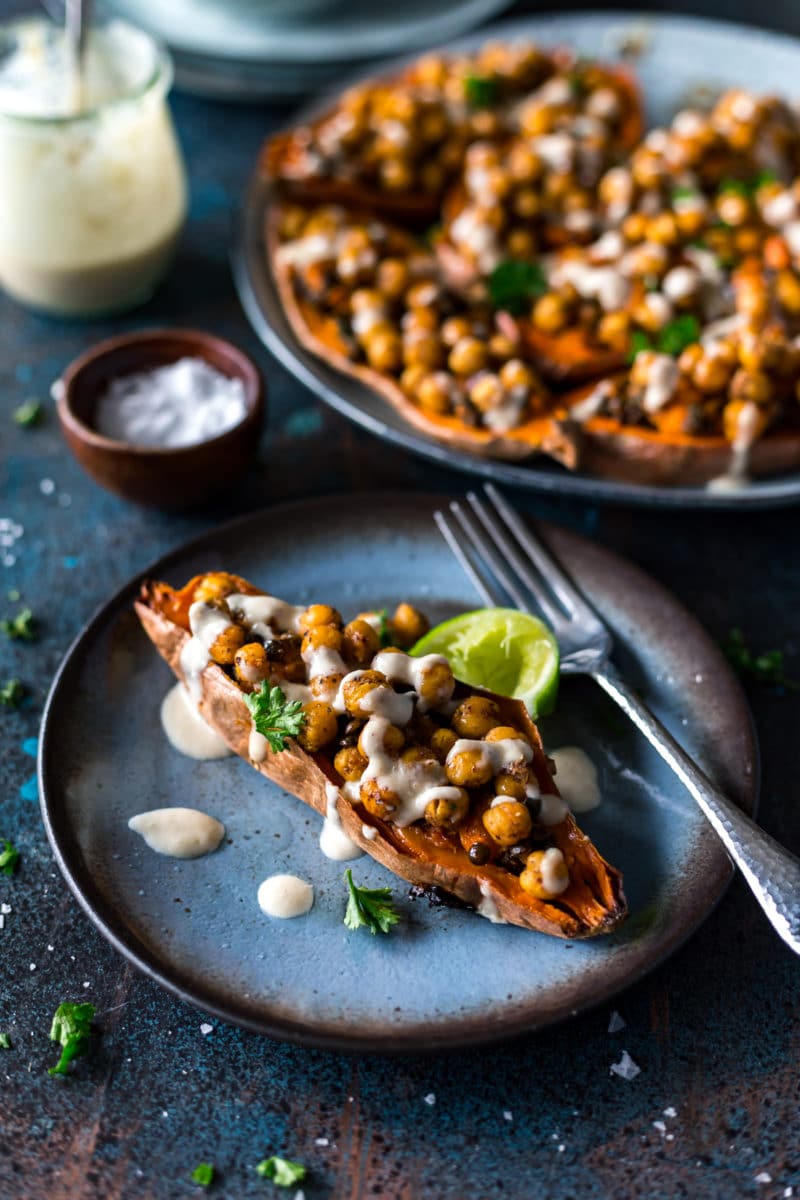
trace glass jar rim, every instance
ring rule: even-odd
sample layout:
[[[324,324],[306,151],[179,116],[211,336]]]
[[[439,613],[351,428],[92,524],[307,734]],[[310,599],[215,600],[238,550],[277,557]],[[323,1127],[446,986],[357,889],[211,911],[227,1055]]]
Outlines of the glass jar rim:
[[[0,121],[32,127],[57,126],[66,126],[94,119],[108,111],[140,101],[150,93],[159,90],[166,96],[173,82],[174,72],[172,57],[164,44],[148,32],[120,18],[113,18],[107,21],[95,23],[92,27],[93,32],[114,26],[146,41],[151,49],[153,62],[152,68],[143,81],[122,94],[72,113],[61,113],[47,114],[4,111],[0,101]],[[0,23],[0,37],[12,33],[15,29],[39,23],[59,28],[45,16],[17,18]]]

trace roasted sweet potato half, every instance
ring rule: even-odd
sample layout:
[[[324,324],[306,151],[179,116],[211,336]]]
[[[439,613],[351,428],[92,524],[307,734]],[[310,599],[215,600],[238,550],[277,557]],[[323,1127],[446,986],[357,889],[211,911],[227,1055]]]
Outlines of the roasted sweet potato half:
[[[210,609],[216,622],[227,613],[236,638],[224,638],[226,644],[257,636],[255,629],[244,628],[243,598],[270,599],[239,578],[218,573],[194,578],[179,592],[157,581],[145,581],[135,608],[146,634],[180,680],[189,683],[204,718],[241,758],[325,816],[333,803],[346,835],[363,850],[412,884],[439,887],[482,912],[487,917],[566,938],[584,938],[611,931],[626,917],[620,872],[608,865],[564,808],[549,770],[538,731],[520,702],[454,685],[447,662],[410,659],[399,650],[381,651],[372,664],[400,664],[401,672],[427,670],[436,674],[436,682],[453,699],[463,695],[493,714],[497,734],[492,745],[503,756],[502,746],[522,747],[522,741],[502,741],[508,731],[523,740],[526,760],[516,763],[517,781],[527,779],[528,794],[540,796],[540,806],[556,806],[554,819],[538,829],[529,816],[522,849],[527,855],[538,833],[548,849],[531,853],[536,862],[547,853],[563,873],[558,887],[540,893],[508,859],[508,840],[497,842],[483,819],[488,809],[498,815],[486,788],[442,788],[441,793],[460,793],[457,821],[435,823],[430,811],[403,823],[379,812],[362,785],[346,780],[335,765],[360,754],[371,765],[363,732],[384,718],[370,716],[354,719],[347,674],[337,684],[350,706],[339,715],[335,737],[318,750],[307,750],[294,738],[280,752],[267,749],[260,761],[253,762],[251,737],[253,726],[245,696],[248,686],[237,679],[236,668],[213,660],[213,648],[204,667],[184,651]],[[435,758],[434,749],[444,738],[453,753],[459,751],[444,708],[420,711],[420,698],[428,686],[424,682],[400,704],[415,705],[402,731],[384,721],[377,731],[393,729],[395,770],[424,768],[442,774],[450,759]],[[403,687],[391,687],[384,681],[372,684],[396,705]],[[352,672],[351,686],[366,687],[370,671]],[[299,610],[292,609],[295,630],[308,629]],[[489,752],[492,748],[490,732],[482,742],[468,743]],[[276,638],[292,639],[287,629],[274,629]],[[336,645],[332,624],[323,639]],[[419,776],[411,775],[412,792]]]

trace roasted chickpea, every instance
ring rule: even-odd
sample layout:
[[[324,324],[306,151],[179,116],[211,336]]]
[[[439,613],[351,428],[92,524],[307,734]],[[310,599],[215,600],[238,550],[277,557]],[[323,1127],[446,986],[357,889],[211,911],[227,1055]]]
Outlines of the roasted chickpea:
[[[343,622],[341,615],[335,608],[324,604],[312,604],[299,616],[298,627],[300,632],[304,633],[313,626],[326,625],[334,625],[341,627]]]
[[[454,380],[445,372],[439,371],[430,374],[426,373],[417,386],[415,396],[420,407],[433,414],[445,414],[451,411],[455,395]]]
[[[253,642],[244,645],[235,652],[234,661],[234,673],[237,680],[245,686],[255,687],[270,675],[270,665],[262,643]]]
[[[381,183],[388,191],[408,191],[413,187],[414,177],[411,165],[399,158],[388,158],[380,163],[379,173]]]
[[[525,839],[530,833],[532,826],[532,819],[529,811],[525,805],[516,800],[509,799],[494,804],[483,812],[482,819],[484,827],[497,844],[504,847],[509,847]]]
[[[304,655],[316,649],[327,648],[338,652],[342,648],[343,634],[341,629],[334,624],[313,626],[307,630],[303,636],[301,646],[301,654]]]
[[[445,764],[446,771],[449,782],[456,786],[471,788],[479,787],[489,782],[492,776],[492,767],[488,755],[479,748],[476,748],[449,754]]]
[[[541,207],[541,201],[538,193],[535,188],[527,186],[521,188],[514,194],[511,207],[514,215],[524,221],[531,221],[539,214]],[[535,243],[531,237],[531,245],[535,248]]]
[[[302,747],[310,753],[317,751],[334,740],[338,732],[338,724],[336,714],[330,704],[314,700],[303,705],[303,711],[305,715],[305,721],[297,739]]]
[[[434,280],[428,279],[413,284],[408,290],[405,297],[406,304],[410,310],[415,310],[416,315],[430,309],[438,301],[440,294],[440,287]]]
[[[220,633],[209,648],[210,655],[214,662],[221,665],[234,665],[236,652],[247,642],[247,632],[240,626],[231,624]]]
[[[459,339],[453,347],[448,357],[448,367],[456,374],[462,376],[473,375],[484,368],[488,360],[488,353],[486,344],[474,336],[467,336]]]
[[[508,740],[518,740],[530,744],[526,735],[516,727],[504,725],[498,725],[491,729],[485,736],[484,740],[491,743]]]
[[[521,802],[526,798],[526,784],[524,780],[509,772],[504,771],[498,774],[495,779],[495,789],[498,795],[505,795]]]
[[[566,890],[570,882],[569,871],[562,852],[554,847],[547,850],[533,851],[527,858],[525,868],[519,877],[520,884],[525,892],[536,898],[545,900],[550,899]]]
[[[420,366],[428,370],[434,370],[441,365],[444,355],[440,339],[435,331],[426,331],[414,329],[405,332],[402,341],[402,353],[403,361],[406,367]]]
[[[406,602],[401,602],[396,608],[390,622],[390,629],[393,639],[401,646],[413,646],[430,628],[429,621],[418,609]]]
[[[220,572],[207,575],[202,579],[193,592],[193,602],[219,602],[224,600],[227,596],[237,592],[238,588],[237,582],[229,574]]]
[[[343,633],[342,645],[345,658],[360,667],[369,663],[380,648],[380,637],[372,625],[365,620],[357,618],[345,625]]]
[[[568,311],[564,300],[558,293],[550,292],[542,296],[534,305],[532,311],[532,320],[537,329],[545,333],[558,333],[564,328],[568,320]]]
[[[407,395],[414,397],[417,393],[422,382],[428,374],[427,368],[420,363],[415,363],[406,367],[403,371],[400,378],[400,386]]]
[[[390,724],[386,726],[383,734],[382,743],[383,748],[387,753],[394,754],[399,754],[405,743],[405,736],[402,730],[396,726]],[[358,749],[365,758],[369,758],[364,743],[364,731],[362,730],[358,742]]]
[[[639,243],[645,239],[647,230],[647,218],[645,214],[640,212],[636,212],[628,215],[624,220],[622,224],[622,231],[626,239],[632,243]]]
[[[467,814],[469,807],[469,798],[467,792],[462,788],[448,789],[446,795],[440,794],[429,802],[425,810],[425,818],[429,824],[436,828],[451,828],[459,824]]]
[[[343,779],[348,782],[354,782],[360,779],[368,764],[368,760],[356,746],[348,746],[339,750],[334,757],[334,768]]]
[[[480,739],[501,723],[499,710],[495,702],[488,698],[473,694],[462,701],[453,713],[452,726],[460,737],[471,739]]]
[[[512,358],[505,362],[499,370],[499,376],[502,386],[509,390],[518,388],[533,389],[539,386],[539,380],[532,368],[520,358]]]
[[[281,677],[292,682],[304,682],[306,677],[306,667],[301,655],[301,640],[298,636],[286,633],[277,635],[268,639],[264,644],[264,651],[269,664],[270,673]]]
[[[376,280],[377,287],[382,294],[392,300],[400,299],[408,286],[408,268],[404,260],[399,258],[387,258],[380,262],[377,269]]]
[[[703,359],[704,355],[703,347],[699,342],[695,342],[686,347],[681,353],[678,360],[679,369],[683,375],[692,375],[699,362]]]
[[[449,701],[452,696],[455,686],[455,681],[452,670],[445,660],[431,662],[421,670],[418,692],[421,703],[420,707],[435,708]]]
[[[447,756],[457,740],[457,736],[450,728],[437,728],[431,737],[430,742],[431,747],[438,760],[443,764],[446,760]]]
[[[628,347],[631,331],[631,319],[628,313],[621,311],[607,313],[600,319],[597,329],[597,338],[602,344],[623,353]]]
[[[775,282],[775,290],[777,299],[782,308],[792,316],[800,316],[800,280],[795,272],[789,268],[778,272]]]
[[[440,334],[441,340],[445,346],[452,349],[461,339],[471,336],[472,330],[471,324],[467,318],[461,317],[451,317],[444,321],[441,327]]]
[[[506,396],[506,392],[498,375],[492,372],[483,371],[471,385],[469,391],[469,396],[472,403],[479,412],[486,413],[498,408],[503,402]]]
[[[514,142],[510,149],[506,162],[507,167],[512,178],[516,182],[526,184],[532,183],[540,176],[542,169],[542,161],[527,142],[521,140]]]
[[[383,373],[394,373],[402,367],[404,353],[403,344],[399,335],[393,328],[374,328],[365,337],[365,353],[370,366]]]
[[[489,339],[488,346],[489,352],[492,357],[503,363],[512,358],[517,351],[517,341],[514,341],[508,334],[499,332],[491,335]]]
[[[758,405],[764,405],[772,398],[774,390],[772,381],[768,375],[759,371],[747,371],[741,368],[734,373],[730,386],[730,396],[732,400],[750,401]]]
[[[373,670],[365,670],[356,678],[346,679],[343,685],[343,698],[348,713],[355,718],[368,719],[372,714],[366,709],[362,708],[362,703],[371,692],[380,687],[386,688],[387,684],[386,677],[380,672]]]
[[[537,241],[532,231],[522,227],[516,227],[509,231],[506,244],[508,253],[512,258],[524,260],[534,258],[537,252]]]
[[[315,675],[309,682],[309,688],[314,699],[332,704],[344,676],[341,672],[321,675]]]
[[[384,819],[390,818],[400,806],[400,798],[392,789],[382,784],[376,779],[372,779],[362,782],[359,792],[360,801],[371,815]]]
[[[430,765],[438,765],[438,761],[430,748],[422,745],[412,745],[401,751],[400,760],[405,766],[415,766],[421,764]]]
[[[669,212],[663,212],[651,218],[647,223],[647,238],[656,244],[672,246],[680,240],[680,234],[675,216]]]

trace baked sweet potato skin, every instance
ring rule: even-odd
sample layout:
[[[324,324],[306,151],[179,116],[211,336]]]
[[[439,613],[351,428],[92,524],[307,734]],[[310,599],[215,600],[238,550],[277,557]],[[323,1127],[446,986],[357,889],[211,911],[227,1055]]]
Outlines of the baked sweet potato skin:
[[[619,871],[608,865],[570,816],[549,831],[569,864],[571,886],[553,902],[537,900],[524,892],[515,876],[497,866],[473,866],[466,853],[412,825],[404,830],[378,819],[343,797],[340,791],[337,808],[343,829],[352,841],[395,874],[416,885],[437,885],[476,908],[487,902],[493,904],[498,917],[511,924],[570,939],[591,937],[614,930],[628,914]],[[184,682],[180,653],[188,640],[188,609],[196,579],[179,592],[153,580],[144,583],[135,609],[145,633],[179,679]],[[282,753],[268,752],[264,762],[251,765],[324,816],[328,805],[328,786],[343,784],[329,759],[322,754],[310,755],[292,740]],[[200,712],[237,755],[249,761],[250,714],[241,691],[219,666],[211,663],[202,674]],[[493,695],[505,719],[523,728],[534,749],[534,765],[543,793],[557,793],[536,728],[521,703]],[[365,824],[378,830],[372,841],[363,835]]]

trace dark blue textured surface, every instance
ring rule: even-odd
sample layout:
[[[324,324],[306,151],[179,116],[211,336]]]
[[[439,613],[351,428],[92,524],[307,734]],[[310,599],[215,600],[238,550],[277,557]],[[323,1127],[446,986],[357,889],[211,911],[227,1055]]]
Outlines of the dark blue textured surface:
[[[0,1196],[12,1198],[183,1197],[199,1193],[187,1176],[201,1158],[217,1163],[221,1178],[211,1194],[232,1199],[279,1194],[252,1171],[264,1153],[284,1152],[309,1164],[308,1200],[501,1198],[766,1197],[800,1194],[798,964],[775,937],[739,882],[687,948],[617,1004],[628,1027],[610,1036],[606,1010],[506,1048],[400,1061],[353,1059],[292,1048],[218,1025],[204,1037],[199,1016],[132,972],[89,926],[52,864],[36,805],[32,744],[48,683],[72,635],[100,601],[148,560],[220,518],[275,499],[340,489],[392,486],[458,490],[464,482],[381,447],[317,406],[259,350],[234,300],[226,259],[229,220],[263,134],[279,115],[179,99],[174,106],[192,174],[193,211],[176,270],[157,299],[132,320],[80,327],[49,323],[0,300],[0,517],[12,517],[25,528],[15,547],[0,547],[0,610],[15,611],[5,592],[15,587],[41,616],[42,638],[34,647],[0,642],[0,677],[18,673],[30,688],[31,700],[18,714],[0,708],[0,833],[18,841],[24,861],[13,881],[0,876],[0,902],[13,906],[0,933],[0,1028],[10,1032],[14,1049],[0,1052]],[[140,512],[103,493],[83,477],[61,444],[50,403],[41,429],[17,430],[10,411],[30,394],[41,398],[69,358],[109,331],[165,321],[192,323],[231,337],[263,362],[271,385],[271,414],[256,470],[236,493],[204,512],[178,518]],[[629,555],[673,589],[717,637],[739,624],[757,646],[783,646],[791,673],[799,675],[797,607],[800,578],[796,514],[706,515],[652,514],[553,502],[536,508]],[[798,698],[752,694],[765,762],[761,822],[776,836],[800,851],[800,774],[796,750]],[[48,1022],[58,1002],[68,998],[95,1002],[102,1036],[68,1081],[49,1078]],[[643,1070],[629,1083],[608,1074],[624,1046]]]

